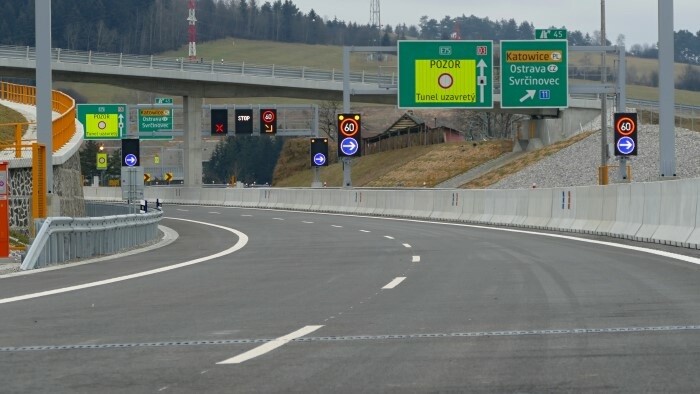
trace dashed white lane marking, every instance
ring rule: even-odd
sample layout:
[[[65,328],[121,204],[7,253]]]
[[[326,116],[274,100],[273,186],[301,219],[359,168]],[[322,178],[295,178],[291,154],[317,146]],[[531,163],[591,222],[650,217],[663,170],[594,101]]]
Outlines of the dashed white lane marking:
[[[395,239],[395,238],[391,236],[385,235],[384,237],[388,239],[392,239],[391,240]]]
[[[254,215],[246,214],[242,214],[241,217],[251,217]]]
[[[411,248],[411,245],[410,244],[404,243],[403,246],[407,248]]]
[[[302,223],[308,224],[312,224],[315,222],[307,221],[302,221]]]
[[[306,326],[296,331],[273,340],[239,355],[217,363],[218,364],[238,364],[259,356],[263,355],[282,346],[295,339],[309,334],[323,327],[323,325],[312,325],[310,326]]]
[[[283,221],[286,219],[280,218],[273,218],[273,220]]]
[[[189,210],[183,209],[179,209],[179,208],[176,210],[183,212],[189,212]]]
[[[234,245],[224,251],[196,259],[177,264],[123,276],[62,288],[12,297],[0,299],[0,304],[9,303],[52,295],[64,293],[94,287],[115,283],[128,280],[152,275],[173,270],[184,267],[197,264],[230,254],[243,248],[248,243],[248,236],[245,234],[235,229],[219,225],[192,220],[177,218],[169,218],[169,220],[178,220],[210,226],[222,229],[235,234],[239,239]]]
[[[336,225],[332,225],[332,227],[337,228],[341,228],[344,226]]]
[[[421,262],[419,261],[421,260],[420,256],[412,256],[412,262],[415,263]]]
[[[406,279],[406,277],[397,277],[382,288],[383,289],[393,289]]]
[[[207,213],[212,214],[217,214],[217,215],[221,213],[217,212],[212,211]]]
[[[365,233],[369,233],[372,231],[364,230],[358,230],[361,232]]]

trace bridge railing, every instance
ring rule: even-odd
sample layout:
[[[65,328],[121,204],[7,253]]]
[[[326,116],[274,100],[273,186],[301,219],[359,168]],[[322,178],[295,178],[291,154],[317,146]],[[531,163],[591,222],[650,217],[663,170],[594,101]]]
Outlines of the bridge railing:
[[[60,115],[52,121],[53,146],[52,147],[53,152],[57,151],[67,143],[72,138],[76,131],[75,124],[76,111],[75,101],[69,96],[59,91],[52,91],[52,110]],[[22,104],[36,106],[36,88],[32,86],[21,85],[4,82],[0,82],[0,99],[16,102]],[[15,132],[14,141],[2,145],[11,145],[18,149],[22,149],[17,147],[22,146],[22,134]],[[22,157],[20,152],[18,156],[17,151],[15,157]]]
[[[100,66],[127,67],[135,68],[210,73],[237,74],[244,76],[250,76],[328,81],[341,83],[343,79],[343,70],[325,70],[306,67],[301,67],[277,65],[263,65],[240,62],[230,62],[214,60],[202,61],[190,61],[184,58],[171,58],[143,55],[137,55],[91,51],[84,51],[56,48],[52,50],[52,61],[58,63],[81,64]],[[373,72],[363,71],[350,73],[350,79],[352,83],[370,84],[396,85],[397,79],[396,73],[382,73],[378,70]],[[33,61],[37,58],[35,48],[31,47],[0,45],[0,57]]]

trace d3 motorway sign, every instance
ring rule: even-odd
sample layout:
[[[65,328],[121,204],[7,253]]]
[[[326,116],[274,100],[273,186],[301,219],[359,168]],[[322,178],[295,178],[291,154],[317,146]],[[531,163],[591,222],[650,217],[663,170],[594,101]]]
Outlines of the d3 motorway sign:
[[[568,40],[534,40],[512,41],[501,40],[501,108],[568,108]]]
[[[127,130],[127,106],[123,104],[77,104],[77,115],[78,121],[84,126],[84,139],[89,140],[97,140],[120,139],[125,135]]]
[[[443,108],[493,108],[493,41],[424,41],[398,41],[398,108],[438,107]]]

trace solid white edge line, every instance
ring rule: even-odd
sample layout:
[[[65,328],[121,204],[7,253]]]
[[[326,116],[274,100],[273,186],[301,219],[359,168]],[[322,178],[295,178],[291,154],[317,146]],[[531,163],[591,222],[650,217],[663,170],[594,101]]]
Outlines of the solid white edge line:
[[[410,244],[404,243],[403,246],[407,248],[411,248],[411,245]]]
[[[37,274],[44,272],[58,270],[105,261],[111,260],[137,254],[161,248],[169,245],[179,238],[179,234],[174,230],[168,227],[159,224],[158,229],[164,233],[164,237],[156,244],[120,253],[83,260],[76,262],[57,265],[41,268],[0,275],[0,279]]]
[[[393,289],[406,279],[406,277],[397,277],[382,288],[383,289]]]
[[[420,256],[412,256],[412,262],[415,263],[420,262],[421,259]]]
[[[615,243],[606,241],[601,241],[565,235],[539,232],[528,230],[490,226],[458,223],[440,222],[425,220],[383,217],[334,213],[317,212],[293,210],[285,210],[265,208],[224,207],[226,209],[240,209],[270,211],[276,211],[292,213],[297,213],[332,216],[346,217],[365,218],[379,220],[410,222],[470,228],[517,233],[569,240],[612,247],[660,256],[693,264],[700,265],[700,258],[675,253],[635,246]],[[201,205],[192,205],[184,204],[181,206],[190,206],[201,207]],[[385,236],[386,237],[392,239],[394,237]]]
[[[215,227],[232,233],[238,236],[238,241],[231,247],[223,251],[207,256],[177,264],[141,272],[123,276],[62,288],[1,299],[0,304],[3,304],[63,293],[115,283],[128,280],[152,275],[204,262],[233,253],[241,249],[247,244],[248,240],[247,235],[235,229],[219,225],[192,220],[168,217],[167,219],[174,220],[178,220]]]
[[[223,361],[215,363],[219,365],[230,364],[238,364],[260,356],[265,354],[282,346],[295,339],[309,334],[323,327],[323,325],[310,325],[302,328],[289,334],[282,336],[264,344],[238,355]]]

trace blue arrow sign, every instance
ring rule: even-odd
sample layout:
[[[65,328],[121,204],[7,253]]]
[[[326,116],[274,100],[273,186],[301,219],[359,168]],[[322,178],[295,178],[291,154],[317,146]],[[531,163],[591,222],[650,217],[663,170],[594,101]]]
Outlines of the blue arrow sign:
[[[635,146],[634,140],[630,137],[624,136],[619,139],[617,143],[617,150],[623,155],[627,155],[631,154],[634,150]]]
[[[359,145],[355,139],[353,138],[346,138],[342,140],[340,147],[342,151],[345,155],[350,156],[354,155],[358,151],[359,147]]]
[[[316,153],[313,158],[313,162],[318,166],[322,166],[325,164],[326,160],[326,156],[322,153]]]
[[[138,160],[137,161],[137,157],[133,154],[127,154],[124,159],[125,164],[130,167],[132,167],[136,165]]]

